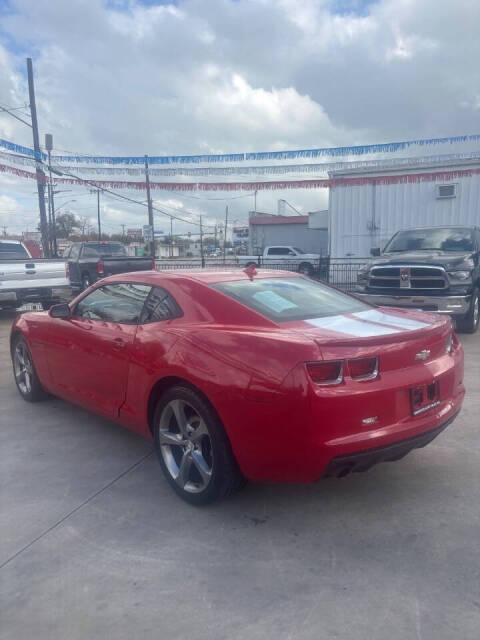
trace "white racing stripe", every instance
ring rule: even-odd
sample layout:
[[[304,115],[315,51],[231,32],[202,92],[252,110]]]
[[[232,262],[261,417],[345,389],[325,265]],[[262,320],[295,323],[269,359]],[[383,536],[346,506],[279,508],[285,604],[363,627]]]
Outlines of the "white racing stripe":
[[[413,330],[424,328],[430,326],[428,323],[401,317],[371,309],[366,311],[358,312],[351,314],[360,319],[367,320],[400,328],[400,329]]]
[[[306,322],[316,327],[325,329],[352,336],[361,337],[366,337],[395,334],[401,331],[392,327],[383,326],[359,320],[342,315],[337,315],[323,318],[319,318],[306,320]]]

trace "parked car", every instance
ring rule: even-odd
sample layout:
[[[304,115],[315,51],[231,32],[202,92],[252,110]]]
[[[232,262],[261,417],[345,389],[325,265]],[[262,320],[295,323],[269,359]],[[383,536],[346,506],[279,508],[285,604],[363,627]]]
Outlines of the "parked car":
[[[27,303],[41,303],[46,310],[54,303],[71,298],[71,290],[66,262],[62,260],[33,258],[27,248],[22,242],[10,240],[0,240],[0,308],[18,308]]]
[[[66,250],[63,256],[68,262],[71,284],[76,289],[84,290],[101,278],[120,273],[136,271],[143,271],[155,269],[155,261],[149,257],[134,257],[127,254],[125,246],[119,242],[101,241],[73,242]]]
[[[105,279],[67,304],[53,306],[49,313],[26,313],[17,318],[11,330],[11,351],[16,382],[23,399],[36,402],[49,392],[107,417],[154,441],[161,468],[171,486],[182,498],[194,504],[204,504],[238,489],[246,478],[258,481],[309,481],[366,470],[377,462],[395,460],[431,441],[458,415],[463,399],[463,352],[448,317],[406,310],[377,309],[335,289],[294,273],[212,271],[184,272],[180,271],[124,274]]]
[[[291,246],[266,246],[261,255],[256,256],[252,255],[246,255],[238,256],[238,263],[247,266],[253,265],[259,267],[263,265],[291,265],[302,274],[311,275],[319,268],[320,255],[305,253],[301,249]]]
[[[415,308],[452,315],[456,319],[458,329],[474,334],[479,325],[480,267],[480,229],[475,227],[449,227],[431,227],[403,230],[396,233],[384,248],[383,253],[378,249],[373,249],[373,255],[378,256],[359,272],[357,293],[361,298],[378,305]]]

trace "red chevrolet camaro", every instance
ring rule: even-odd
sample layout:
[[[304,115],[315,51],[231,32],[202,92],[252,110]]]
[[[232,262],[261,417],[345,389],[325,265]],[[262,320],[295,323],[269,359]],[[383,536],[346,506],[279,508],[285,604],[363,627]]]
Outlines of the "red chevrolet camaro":
[[[236,490],[246,478],[259,481],[309,481],[366,470],[377,462],[398,459],[412,449],[426,445],[456,417],[463,400],[463,352],[447,317],[408,310],[375,308],[326,285],[289,272],[205,271],[140,272],[110,277],[96,283],[69,304],[56,305],[48,312],[25,313],[17,318],[11,331],[11,350],[17,387],[26,400],[35,401],[50,393],[107,417],[154,441],[161,468],[176,493],[193,504],[203,504]]]

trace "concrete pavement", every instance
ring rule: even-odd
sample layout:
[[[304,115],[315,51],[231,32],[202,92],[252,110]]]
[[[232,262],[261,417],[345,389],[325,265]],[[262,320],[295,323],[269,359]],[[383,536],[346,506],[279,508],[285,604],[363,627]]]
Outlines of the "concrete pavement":
[[[160,638],[202,640],[322,640],[329,637],[344,640],[452,640],[477,640],[480,636],[480,335],[461,337],[466,353],[467,399],[459,419],[433,443],[398,462],[380,465],[368,472],[340,480],[333,479],[310,486],[250,485],[234,498],[203,509],[192,508],[176,497],[163,479],[149,443],[107,421],[55,399],[34,405],[22,401],[12,378],[7,337],[13,314],[0,314],[0,639],[5,640],[127,639]]]

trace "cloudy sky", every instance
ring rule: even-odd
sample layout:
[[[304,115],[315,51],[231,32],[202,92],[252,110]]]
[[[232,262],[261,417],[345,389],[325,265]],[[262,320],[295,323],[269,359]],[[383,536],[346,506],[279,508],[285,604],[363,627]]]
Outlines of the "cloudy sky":
[[[143,0],[0,0],[0,105],[19,108],[27,102],[25,57],[33,57],[40,131],[53,133],[56,149],[92,154],[118,155],[220,153],[346,145],[476,133],[480,132],[480,1],[474,0],[179,0],[175,2]],[[34,184],[2,175],[0,185],[0,225],[6,224],[10,232],[35,227],[38,215]],[[169,193],[155,196],[159,203],[181,210],[184,218],[203,212],[208,221],[220,220],[228,203],[232,220],[245,221],[254,201],[251,196],[229,200],[213,200],[231,194],[202,194],[188,198]],[[259,193],[258,210],[275,211],[277,198],[285,198],[302,212],[327,207],[326,190]],[[104,197],[103,210],[106,231],[119,231],[121,223],[136,227],[146,222],[143,208]],[[73,188],[57,197],[67,210],[95,218],[95,200],[85,189]],[[0,137],[31,146],[31,131],[12,117],[0,114]],[[185,231],[187,226],[177,222],[176,231]],[[160,215],[156,227],[166,226]]]

